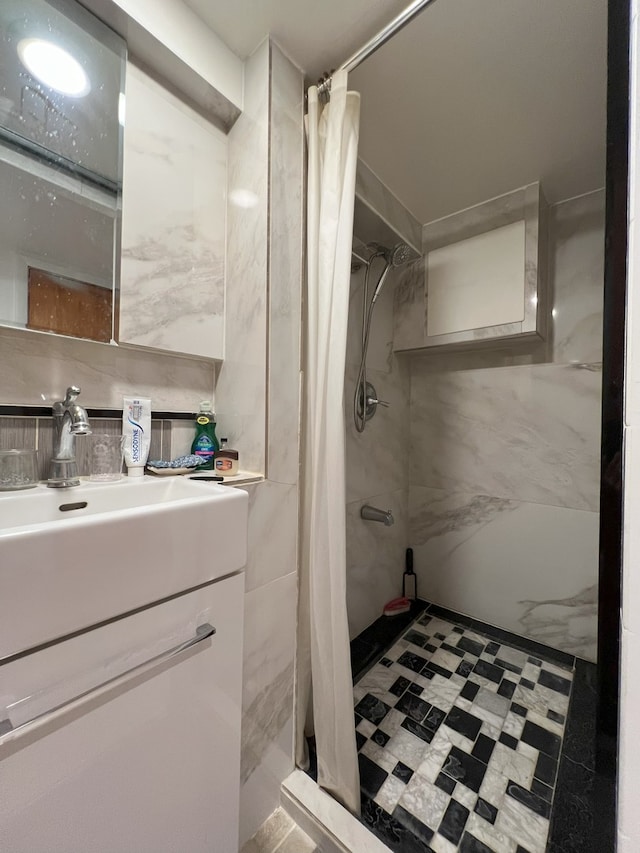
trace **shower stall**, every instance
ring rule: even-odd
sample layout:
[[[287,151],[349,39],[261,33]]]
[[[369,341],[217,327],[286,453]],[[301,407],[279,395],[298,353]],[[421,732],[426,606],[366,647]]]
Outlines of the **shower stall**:
[[[302,781],[284,791],[302,823],[301,802],[353,850],[506,853],[587,850],[593,836],[597,689],[598,563],[605,205],[602,147],[592,176],[571,193],[550,185],[548,217],[540,218],[540,265],[548,280],[549,303],[539,307],[550,323],[547,337],[493,342],[481,333],[466,348],[428,348],[406,343],[415,327],[428,325],[430,264],[428,235],[453,216],[479,217],[483,202],[499,211],[486,231],[505,225],[506,191],[522,185],[494,184],[467,209],[451,200],[446,213],[415,215],[370,167],[377,153],[366,132],[380,123],[366,118],[366,108],[380,110],[381,67],[366,65],[351,74],[350,84],[362,94],[361,158],[357,180],[345,378],[347,600],[362,811],[359,822],[344,830],[344,817]],[[406,551],[415,556],[417,595],[406,614],[382,616],[385,604],[401,595]],[[402,34],[421,24],[419,42],[433,44],[428,11]],[[446,28],[445,6],[434,6],[433,29]],[[598,819],[611,832],[613,807],[608,801]],[[394,59],[410,49],[411,36],[407,34]]]

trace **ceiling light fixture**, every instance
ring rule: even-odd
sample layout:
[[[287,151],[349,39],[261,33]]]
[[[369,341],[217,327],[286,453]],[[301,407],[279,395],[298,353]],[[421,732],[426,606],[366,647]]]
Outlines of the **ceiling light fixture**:
[[[17,50],[21,61],[28,71],[37,79],[46,86],[61,94],[77,98],[87,95],[90,90],[90,83],[89,78],[80,64],[70,53],[53,43],[42,39],[34,38],[25,38],[18,43]]]

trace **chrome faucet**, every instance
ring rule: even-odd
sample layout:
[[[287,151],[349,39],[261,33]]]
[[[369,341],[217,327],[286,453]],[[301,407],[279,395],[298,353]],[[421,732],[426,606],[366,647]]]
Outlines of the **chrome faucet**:
[[[386,526],[392,526],[394,523],[394,518],[391,510],[383,510],[366,504],[361,507],[360,514],[362,519],[382,523]]]
[[[71,386],[67,389],[64,401],[58,401],[53,404],[52,408],[55,427],[54,449],[50,467],[50,474],[47,485],[54,488],[63,488],[80,485],[75,454],[75,435],[90,435],[91,431],[86,410],[75,401],[82,390],[76,386]]]

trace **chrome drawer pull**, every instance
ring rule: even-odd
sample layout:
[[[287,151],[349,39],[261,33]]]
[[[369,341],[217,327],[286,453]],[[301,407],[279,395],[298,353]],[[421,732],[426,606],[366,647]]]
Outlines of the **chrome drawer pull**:
[[[196,628],[195,636],[173,648],[159,654],[140,664],[135,666],[120,674],[111,678],[92,688],[38,715],[14,728],[9,719],[0,720],[0,747],[32,729],[45,723],[51,718],[82,700],[87,700],[109,687],[115,686],[143,673],[148,670],[170,660],[214,635],[217,631],[210,623],[204,623]]]

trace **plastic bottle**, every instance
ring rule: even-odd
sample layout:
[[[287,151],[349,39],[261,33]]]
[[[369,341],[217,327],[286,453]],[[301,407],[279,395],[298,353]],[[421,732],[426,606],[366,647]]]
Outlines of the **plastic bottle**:
[[[219,443],[215,431],[215,416],[212,409],[212,405],[211,401],[202,401],[200,404],[200,410],[196,419],[196,434],[191,449],[192,453],[206,460],[205,464],[200,465],[198,470],[213,470],[214,464],[214,454],[219,448]]]

